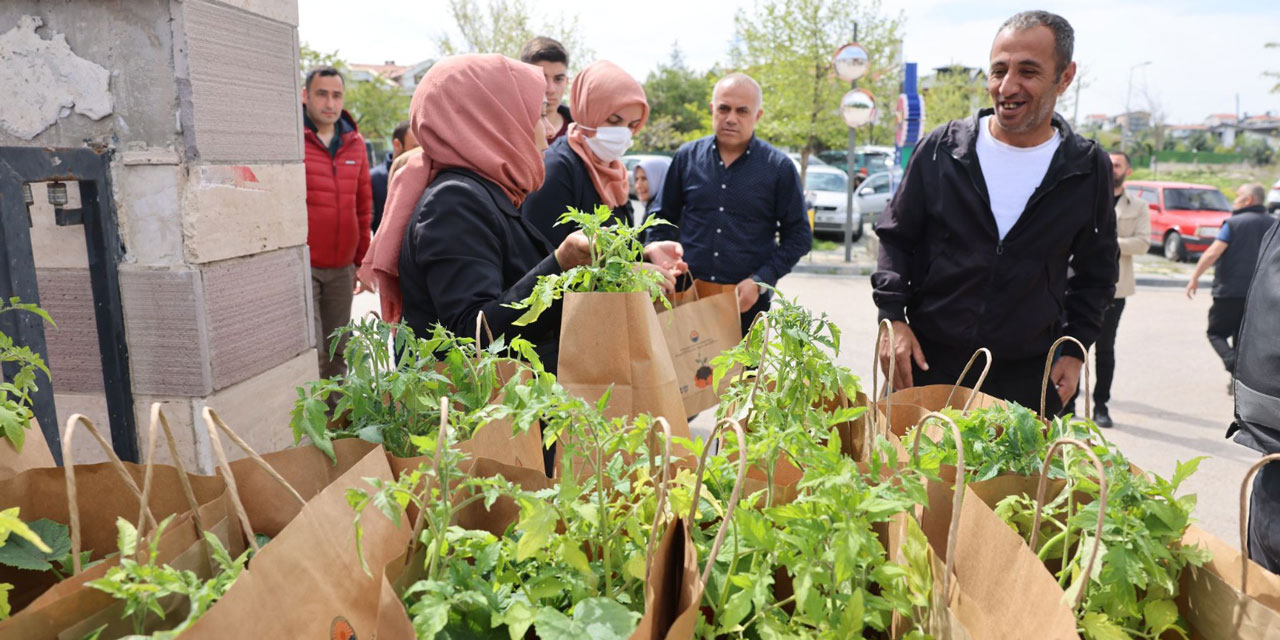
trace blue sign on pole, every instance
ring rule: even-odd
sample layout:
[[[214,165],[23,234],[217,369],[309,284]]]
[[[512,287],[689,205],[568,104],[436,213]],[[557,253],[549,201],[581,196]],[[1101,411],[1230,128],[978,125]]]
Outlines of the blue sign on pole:
[[[891,174],[892,189],[896,191],[897,184],[915,146],[922,134],[925,120],[923,98],[918,94],[917,75],[917,63],[904,63],[903,68],[902,90],[895,109],[897,128],[895,143],[896,150],[894,168]]]

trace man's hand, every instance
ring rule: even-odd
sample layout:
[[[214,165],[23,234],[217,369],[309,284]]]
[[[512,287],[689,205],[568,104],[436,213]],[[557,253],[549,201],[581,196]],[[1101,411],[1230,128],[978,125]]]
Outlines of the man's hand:
[[[1075,395],[1078,385],[1084,360],[1072,356],[1063,355],[1051,367],[1050,380],[1054,385],[1064,407],[1071,397]]]
[[[759,284],[752,278],[747,278],[736,284],[736,290],[739,312],[744,313],[748,311],[758,301],[760,294]]]
[[[581,230],[569,234],[553,254],[562,270],[567,271],[575,267],[588,264],[591,259],[591,251],[590,242]]]
[[[1192,300],[1198,289],[1198,278],[1194,277],[1188,282],[1185,290],[1187,298]]]
[[[353,291],[353,295],[358,295],[364,292],[376,292],[376,289],[372,280],[366,282],[357,272],[355,279],[355,283]]]
[[[672,271],[655,264],[647,262],[641,262],[636,265],[637,269],[653,271],[662,275],[664,279],[661,286],[664,294],[669,297],[673,295],[675,291],[676,281],[676,274]]]
[[[671,241],[658,241],[646,245],[644,249],[644,257],[649,262],[669,272],[674,276],[678,276],[688,272],[688,265],[683,260],[683,247],[679,242]]]
[[[892,321],[894,343],[890,346],[887,334],[878,346],[880,365],[883,372],[888,376],[890,358],[893,358],[895,368],[892,382],[894,390],[913,387],[912,360],[923,370],[927,371],[929,367],[918,341],[907,323],[902,321]]]

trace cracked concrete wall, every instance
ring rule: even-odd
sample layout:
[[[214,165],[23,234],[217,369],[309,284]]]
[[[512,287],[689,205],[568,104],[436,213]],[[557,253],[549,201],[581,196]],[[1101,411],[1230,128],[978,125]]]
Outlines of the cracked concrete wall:
[[[212,468],[198,412],[206,404],[234,417],[245,438],[267,451],[289,445],[288,414],[298,384],[316,377],[306,242],[305,175],[303,171],[296,0],[0,0],[0,86],[24,82],[23,90],[0,94],[0,146],[105,148],[111,151],[111,187],[125,253],[119,272],[139,436],[145,433],[152,400],[167,403],[187,461],[208,472]],[[87,274],[83,227],[56,227],[41,185],[33,185],[32,238],[43,295],[82,330],[81,341],[50,337],[56,403],[63,420],[73,410],[92,414],[106,430],[105,400],[88,378],[100,374],[91,302],[75,275]]]

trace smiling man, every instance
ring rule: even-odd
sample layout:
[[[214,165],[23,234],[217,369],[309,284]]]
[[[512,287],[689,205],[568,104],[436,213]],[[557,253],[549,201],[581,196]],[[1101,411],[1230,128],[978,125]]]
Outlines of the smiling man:
[[[990,349],[995,359],[982,391],[1038,409],[1044,361],[1052,343],[1062,335],[1073,336],[1089,348],[1101,332],[1103,313],[1114,294],[1119,264],[1110,157],[1095,144],[1075,134],[1053,108],[1074,79],[1073,30],[1063,17],[1039,10],[1011,16],[998,30],[990,54],[988,88],[994,108],[984,109],[970,119],[952,121],[930,132],[914,151],[899,189],[876,223],[881,249],[872,281],[880,318],[893,320],[896,343],[879,345],[881,365],[887,372],[890,357],[896,362],[895,387],[955,383],[969,357],[981,346]],[[1054,416],[1077,387],[1084,356],[1073,345],[1052,365],[1047,413]],[[969,386],[976,384],[977,371],[964,381]]]

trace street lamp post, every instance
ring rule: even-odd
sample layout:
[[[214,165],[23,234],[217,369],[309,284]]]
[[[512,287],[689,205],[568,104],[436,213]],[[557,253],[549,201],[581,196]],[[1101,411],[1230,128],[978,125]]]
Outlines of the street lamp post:
[[[1146,61],[1141,63],[1131,66],[1129,75],[1127,92],[1126,96],[1125,117],[1122,135],[1122,150],[1128,153],[1131,134],[1131,120],[1132,116],[1130,104],[1131,100],[1133,77],[1133,72],[1138,68],[1150,65],[1152,61]]]
[[[875,100],[868,91],[857,88],[857,80],[867,72],[870,63],[868,51],[856,42],[858,28],[854,22],[854,41],[839,48],[835,53],[833,62],[837,77],[844,81],[850,82],[852,88],[841,99],[840,112],[849,129],[847,164],[847,192],[844,228],[845,246],[845,262],[851,262],[852,239],[853,233],[854,192],[856,128],[873,120],[875,112]]]

